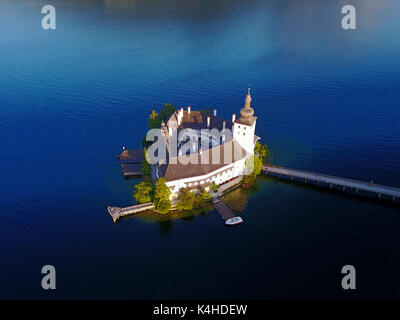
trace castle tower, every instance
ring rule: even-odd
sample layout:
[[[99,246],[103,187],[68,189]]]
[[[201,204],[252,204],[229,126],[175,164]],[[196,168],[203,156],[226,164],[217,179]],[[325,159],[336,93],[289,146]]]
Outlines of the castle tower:
[[[245,102],[244,106],[240,111],[241,118],[235,119],[233,125],[233,136],[234,140],[240,144],[248,153],[253,153],[255,145],[255,139],[254,139],[256,123],[257,118],[254,114],[254,110],[251,106],[251,101],[252,101],[250,93],[250,87],[247,94],[245,98]]]

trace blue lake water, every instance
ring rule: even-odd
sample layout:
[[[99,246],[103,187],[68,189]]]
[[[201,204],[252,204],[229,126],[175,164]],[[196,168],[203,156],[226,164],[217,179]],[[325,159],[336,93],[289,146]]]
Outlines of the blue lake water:
[[[249,82],[252,88],[253,107],[258,118],[256,132],[271,149],[271,163],[400,187],[400,4],[398,0],[351,0],[357,11],[357,30],[344,31],[341,27],[341,8],[346,1],[288,0],[260,1],[219,0],[51,1],[57,11],[57,30],[45,31],[41,29],[41,9],[48,1],[2,0],[0,6],[0,298],[274,298],[400,298],[400,212],[398,207],[338,195],[262,178],[243,213],[244,223],[234,228],[226,228],[217,212],[161,223],[147,223],[132,217],[114,226],[106,210],[107,205],[125,206],[134,203],[131,193],[136,180],[124,180],[115,159],[122,146],[139,149],[150,111],[168,102],[181,106],[217,108],[219,115],[229,118],[242,107]],[[347,264],[355,265],[357,272],[357,291],[349,292],[341,289],[341,267]],[[57,272],[57,290],[49,292],[41,289],[41,267],[46,264],[55,265]]]

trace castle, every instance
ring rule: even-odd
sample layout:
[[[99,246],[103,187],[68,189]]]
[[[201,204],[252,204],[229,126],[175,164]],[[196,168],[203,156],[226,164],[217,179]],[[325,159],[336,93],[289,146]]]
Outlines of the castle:
[[[231,122],[217,116],[217,112],[215,108],[212,115],[199,111],[191,110],[190,106],[185,110],[181,108],[173,113],[166,122],[162,121],[161,126],[161,135],[166,147],[166,157],[155,164],[155,178],[164,177],[167,185],[171,190],[172,198],[176,198],[182,188],[198,189],[203,186],[207,191],[213,182],[221,185],[246,174],[246,160],[253,155],[256,141],[260,139],[255,133],[256,122],[257,118],[251,105],[250,88],[245,98],[245,105],[240,111],[240,118],[236,119],[236,113],[232,115]]]

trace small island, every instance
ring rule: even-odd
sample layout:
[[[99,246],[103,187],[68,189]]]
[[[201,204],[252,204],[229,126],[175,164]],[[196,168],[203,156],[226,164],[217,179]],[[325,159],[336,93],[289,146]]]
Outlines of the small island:
[[[217,115],[217,109],[213,109],[212,115],[210,108],[192,110],[191,106],[177,109],[171,104],[165,104],[159,112],[152,110],[148,120],[149,131],[143,139],[143,150],[124,150],[119,157],[124,176],[141,175],[143,180],[134,186],[133,196],[139,205],[126,208],[109,207],[110,214],[115,221],[122,215],[132,214],[150,210],[159,215],[166,215],[173,211],[177,212],[171,216],[176,217],[210,211],[215,207],[227,224],[236,224],[242,221],[240,217],[236,217],[229,208],[222,202],[220,197],[239,187],[250,188],[255,182],[269,153],[267,146],[259,144],[260,137],[255,134],[257,118],[251,105],[250,87],[246,95],[244,105],[240,111],[240,118],[234,112],[230,120],[223,119]]]

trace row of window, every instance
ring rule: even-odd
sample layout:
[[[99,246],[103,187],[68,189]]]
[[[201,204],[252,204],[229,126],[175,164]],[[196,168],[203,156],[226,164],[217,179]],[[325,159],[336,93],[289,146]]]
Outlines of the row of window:
[[[222,173],[218,174],[217,175],[207,179],[199,181],[200,182],[191,182],[187,183],[187,185],[188,187],[200,185],[204,184],[211,181],[215,181],[223,175]],[[233,173],[233,169],[231,169],[225,172],[228,174],[232,171]]]

